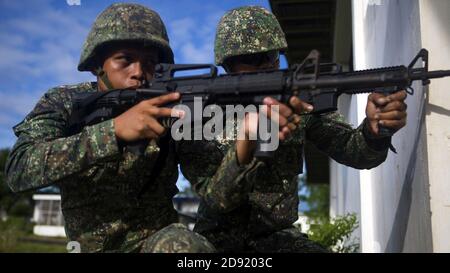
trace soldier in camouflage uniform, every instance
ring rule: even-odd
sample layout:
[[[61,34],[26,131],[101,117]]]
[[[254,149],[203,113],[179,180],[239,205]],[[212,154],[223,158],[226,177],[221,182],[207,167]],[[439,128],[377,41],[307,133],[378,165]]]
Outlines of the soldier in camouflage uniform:
[[[7,181],[13,191],[18,192],[55,185],[60,188],[66,234],[70,240],[80,242],[82,252],[213,252],[214,248],[204,237],[189,230],[177,222],[178,218],[171,199],[178,191],[176,185],[178,174],[176,158],[172,148],[164,158],[157,157],[161,149],[174,146],[169,142],[163,145],[156,142],[164,133],[164,129],[156,118],[171,116],[170,109],[162,107],[165,103],[178,100],[179,94],[173,93],[140,103],[117,117],[85,128],[78,134],[69,135],[67,125],[72,109],[72,95],[77,92],[97,92],[115,88],[136,88],[152,78],[154,65],[159,62],[173,63],[173,56],[164,25],[157,13],[145,7],[134,4],[114,4],[101,13],[96,20],[84,45],[78,69],[82,71],[90,71],[97,76],[97,82],[52,88],[42,97],[33,110],[21,123],[13,128],[18,138],[6,165]],[[128,149],[126,143],[146,138],[151,140],[143,156],[137,156]],[[155,177],[154,166],[160,160],[159,176]]]
[[[391,139],[378,136],[378,124],[381,120],[385,126],[398,130],[405,125],[406,117],[405,93],[401,92],[386,99],[378,94],[372,94],[369,98],[367,109],[367,118],[358,128],[354,129],[346,123],[341,115],[333,113],[320,117],[307,115],[300,118],[297,114],[310,110],[308,105],[295,98],[291,98],[290,105],[294,113],[285,105],[273,100],[265,103],[280,105],[280,128],[284,126],[290,137],[283,141],[272,159],[262,162],[254,158],[246,166],[247,170],[236,179],[215,179],[219,176],[224,176],[222,165],[231,158],[230,150],[236,150],[235,135],[227,135],[214,141],[201,143],[182,143],[179,148],[181,161],[192,163],[181,165],[184,175],[193,183],[203,199],[199,208],[199,217],[194,230],[205,236],[219,251],[232,252],[324,252],[328,250],[308,239],[299,229],[292,226],[298,217],[298,175],[302,170],[302,148],[305,141],[310,141],[322,151],[340,163],[359,169],[369,169],[377,166],[385,161],[390,145]],[[241,7],[227,12],[222,18],[217,29],[215,44],[215,53],[216,63],[223,66],[229,72],[256,71],[262,69],[276,69],[279,65],[278,54],[287,49],[287,43],[276,17],[262,7]],[[240,163],[238,155],[233,159]],[[283,120],[283,116],[291,116]]]

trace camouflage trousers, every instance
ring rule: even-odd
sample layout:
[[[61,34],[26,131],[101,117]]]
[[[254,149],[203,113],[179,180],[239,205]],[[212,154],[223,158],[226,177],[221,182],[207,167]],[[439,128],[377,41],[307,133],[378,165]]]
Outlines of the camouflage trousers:
[[[187,227],[182,224],[177,223],[168,226],[157,232],[145,240],[140,251],[142,253],[211,253],[215,252],[214,246],[204,237],[199,234],[189,230]]]
[[[115,232],[114,235],[102,234],[104,236],[99,236],[96,234],[87,233],[82,235],[78,240],[80,243],[82,252],[108,252],[131,253],[212,253],[217,251],[213,245],[203,236],[188,229],[185,225],[178,223],[174,223],[163,228],[158,231],[154,232],[145,229],[132,231],[130,230],[122,230],[122,232]]]
[[[296,228],[289,228],[291,229],[286,229],[276,232],[264,237],[252,239],[248,242],[248,247],[250,252],[263,253],[326,253],[331,252],[319,244],[309,239],[306,234],[302,233],[300,229]]]
[[[237,252],[238,253],[324,253],[331,252],[319,244],[309,239],[306,234],[302,233],[299,228],[288,228],[263,236],[253,237],[255,236],[242,235],[246,232],[238,232],[234,230],[229,232],[222,230],[219,232],[213,232],[203,231],[202,233],[216,248],[218,252],[233,253]]]

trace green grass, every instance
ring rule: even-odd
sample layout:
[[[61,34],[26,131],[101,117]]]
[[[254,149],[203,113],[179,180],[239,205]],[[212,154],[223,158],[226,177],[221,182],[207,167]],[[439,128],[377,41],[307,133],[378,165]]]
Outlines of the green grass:
[[[64,245],[47,244],[43,243],[27,242],[19,242],[12,248],[14,249],[10,249],[10,253],[67,253],[66,246]]]
[[[67,253],[66,246],[67,240],[63,238],[48,238],[37,236],[32,234],[32,225],[28,223],[23,218],[11,218],[4,222],[0,220],[0,253]]]

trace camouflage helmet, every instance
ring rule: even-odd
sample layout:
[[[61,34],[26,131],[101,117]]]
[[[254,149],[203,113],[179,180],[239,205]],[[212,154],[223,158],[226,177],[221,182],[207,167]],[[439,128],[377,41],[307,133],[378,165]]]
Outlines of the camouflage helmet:
[[[217,28],[215,40],[215,61],[217,65],[222,65],[227,58],[235,56],[266,52],[276,50],[283,51],[287,49],[287,44],[284,33],[276,17],[270,12],[263,7],[255,6],[245,6],[239,8],[233,9],[227,12],[221,19]]]
[[[173,53],[170,47],[166,29],[159,15],[154,11],[146,7],[136,4],[117,3],[110,6],[106,9],[97,17],[85,42],[82,51],[78,67],[78,71],[91,71],[97,69],[95,62],[95,57],[101,47],[109,43],[125,41],[136,42],[155,47],[160,50],[160,62],[173,63]]]

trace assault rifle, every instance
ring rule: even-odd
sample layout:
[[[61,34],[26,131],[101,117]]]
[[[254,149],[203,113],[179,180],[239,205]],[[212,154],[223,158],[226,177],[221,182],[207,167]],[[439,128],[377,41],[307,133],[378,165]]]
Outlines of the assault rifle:
[[[428,53],[427,49],[422,49],[408,66],[404,65],[351,72],[343,72],[340,64],[328,63],[320,63],[320,53],[314,49],[301,64],[295,64],[288,69],[218,75],[216,66],[209,64],[157,64],[153,80],[144,88],[133,90],[113,90],[105,92],[83,93],[74,93],[73,110],[69,123],[71,135],[80,132],[83,127],[91,125],[116,117],[141,101],[153,98],[174,91],[180,92],[181,98],[178,103],[186,105],[193,111],[194,97],[201,97],[204,106],[215,104],[220,106],[227,105],[261,105],[264,98],[270,96],[286,104],[292,96],[297,96],[303,101],[313,105],[314,109],[312,113],[319,115],[337,110],[338,97],[343,94],[351,95],[365,93],[378,92],[388,95],[405,89],[412,96],[414,91],[412,85],[414,81],[421,81],[424,86],[430,84],[430,79],[446,77],[450,76],[450,70],[428,71]],[[200,69],[208,69],[208,73],[199,75],[176,77],[174,73],[182,71],[194,71]],[[264,157],[270,154],[266,151],[261,150],[259,144],[255,155]],[[380,134],[389,136],[393,133],[386,128],[380,128]],[[147,145],[143,142],[136,143],[141,154]]]

